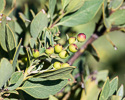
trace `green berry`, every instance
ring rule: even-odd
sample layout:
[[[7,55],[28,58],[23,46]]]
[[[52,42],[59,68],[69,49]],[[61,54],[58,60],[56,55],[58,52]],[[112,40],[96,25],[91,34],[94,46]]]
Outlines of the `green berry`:
[[[67,63],[64,63],[63,62],[62,67],[68,67],[71,66]]]
[[[52,47],[48,47],[50,48],[47,48],[45,52],[46,52],[46,54],[50,55],[54,53],[54,48]]]
[[[59,53],[59,57],[63,59],[67,57],[68,56],[68,52],[65,50],[64,50]]]
[[[56,53],[60,53],[61,52],[63,48],[61,44],[56,44],[54,48]]]
[[[75,44],[70,44],[69,46],[69,50],[72,52],[76,52],[78,49],[77,45]]]
[[[84,42],[86,39],[86,35],[83,33],[79,33],[77,36],[77,40],[80,42]]]
[[[61,63],[59,62],[55,62],[53,66],[54,66],[55,69],[60,69],[61,67]]]
[[[71,44],[75,42],[76,40],[76,38],[75,37],[71,37],[70,39],[69,37],[69,44]]]
[[[35,50],[33,53],[33,57],[35,58],[39,57],[40,54],[38,50]]]

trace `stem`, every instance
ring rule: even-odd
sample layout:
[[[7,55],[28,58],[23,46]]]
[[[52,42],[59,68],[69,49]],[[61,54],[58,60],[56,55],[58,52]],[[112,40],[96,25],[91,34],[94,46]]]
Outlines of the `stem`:
[[[61,18],[67,14],[68,13],[62,13],[62,15],[58,17],[54,23],[50,26],[50,28],[54,27],[54,26]]]

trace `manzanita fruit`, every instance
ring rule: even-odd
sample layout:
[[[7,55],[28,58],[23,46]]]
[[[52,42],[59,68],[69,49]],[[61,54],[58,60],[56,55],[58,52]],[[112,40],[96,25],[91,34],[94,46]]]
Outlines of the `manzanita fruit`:
[[[35,58],[39,57],[40,54],[38,50],[34,50],[33,55],[34,59]]]
[[[59,57],[63,59],[67,57],[68,57],[68,52],[65,50],[64,50],[59,53]]]
[[[79,33],[77,36],[77,40],[80,42],[84,42],[86,39],[86,35],[83,33]]]
[[[60,53],[61,52],[63,48],[61,44],[56,44],[54,48],[56,53]]]
[[[50,47],[45,50],[46,54],[50,55],[54,53],[54,48],[52,47]]]
[[[61,68],[61,63],[59,62],[54,62],[53,66],[56,70],[57,69]]]
[[[71,44],[75,42],[76,40],[76,38],[74,37],[70,37],[72,38],[69,38],[68,42],[69,40],[69,44]]]
[[[70,44],[69,46],[69,50],[72,52],[76,52],[78,49],[77,45],[75,44]]]
[[[64,63],[63,62],[62,67],[68,67],[71,66],[67,63]]]

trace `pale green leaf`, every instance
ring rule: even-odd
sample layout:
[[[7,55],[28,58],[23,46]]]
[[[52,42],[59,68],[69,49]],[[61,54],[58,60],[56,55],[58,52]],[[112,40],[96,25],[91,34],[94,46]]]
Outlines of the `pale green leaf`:
[[[42,13],[43,12],[39,12],[34,18],[31,23],[30,30],[31,34],[33,38],[37,38],[40,32],[46,27],[47,27],[48,22],[47,15]]]
[[[0,0],[0,13],[3,12],[4,8],[5,10],[6,1],[7,0]]]
[[[57,98],[52,95],[50,95],[49,98],[49,100],[59,100]]]
[[[0,69],[0,88],[6,83],[11,76],[13,72],[13,68],[9,61],[5,58],[3,58],[2,60],[1,58]]]
[[[63,67],[65,68],[61,68],[57,70],[54,70],[48,71],[35,75],[35,77],[39,77],[49,80],[54,80],[58,79],[67,78],[67,77],[72,71],[75,67]]]
[[[112,14],[111,15],[109,18],[109,22],[110,21],[112,25],[120,25],[125,24],[125,9],[121,9],[123,10],[118,10]]]
[[[121,100],[121,97],[119,96],[113,95],[111,98],[111,100]]]
[[[113,10],[117,10],[123,3],[124,0],[111,0],[109,4],[109,8]]]
[[[49,0],[49,12],[51,19],[53,16],[56,4],[56,0]]]
[[[85,1],[86,0],[70,0],[69,4],[66,8],[66,13],[73,12],[77,10],[82,7]]]
[[[107,78],[106,82],[104,84],[100,95],[99,100],[107,100],[109,96],[110,88],[109,78]]]
[[[13,71],[15,71],[16,66],[19,54],[19,52],[21,47],[22,39],[21,39],[17,47],[16,48],[15,54],[14,54],[12,66],[13,66]]]
[[[124,95],[124,86],[122,84],[118,90],[116,95],[120,96],[122,98]]]
[[[113,95],[113,93],[117,90],[118,84],[118,77],[116,77],[110,81],[110,89],[109,96]]]
[[[60,80],[62,79],[58,80],[50,80],[52,81],[48,80],[41,80],[41,78],[37,78],[37,81],[34,81],[30,80],[30,79],[25,82],[23,86],[18,89],[20,89],[24,91],[30,95],[36,98],[42,99],[47,98],[50,96],[48,95],[53,95],[60,91],[64,86],[66,86],[68,80]]]
[[[63,9],[69,4],[70,0],[61,0],[62,5],[62,9]]]
[[[72,26],[74,26],[82,24],[86,24],[87,23],[94,18],[94,17],[97,13],[100,7],[102,6],[103,0],[89,0],[85,1],[83,6],[76,12],[70,15],[66,16],[63,18],[61,20],[57,25]]]
[[[13,73],[13,74],[10,80],[11,85],[8,87],[6,88],[9,90],[13,90],[17,88],[22,84],[24,76],[23,72],[17,72]]]

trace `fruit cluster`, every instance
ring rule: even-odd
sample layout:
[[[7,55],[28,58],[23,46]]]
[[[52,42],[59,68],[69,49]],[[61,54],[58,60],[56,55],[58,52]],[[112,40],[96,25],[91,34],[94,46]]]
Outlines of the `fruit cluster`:
[[[60,58],[65,59],[67,57],[68,57],[69,54],[67,50],[63,49],[62,45],[61,44],[57,44],[53,47],[50,47],[45,50],[45,53],[49,55],[52,55],[54,52],[59,55]],[[76,41],[77,40],[79,42],[84,42],[86,38],[86,35],[83,33],[79,33],[77,36],[77,39],[76,38],[76,37],[73,37],[69,38],[68,42],[69,44],[68,48],[70,52],[74,52],[73,53],[77,52],[78,48],[76,44],[75,45]],[[71,66],[67,63],[62,64],[59,62],[55,62],[54,64],[54,68],[57,69],[62,68],[60,67],[64,67]],[[35,58],[39,57],[39,51],[35,51],[33,54],[34,59]]]

